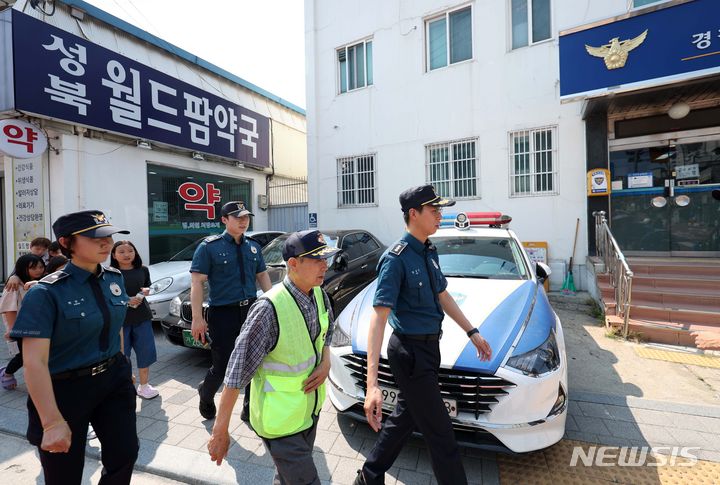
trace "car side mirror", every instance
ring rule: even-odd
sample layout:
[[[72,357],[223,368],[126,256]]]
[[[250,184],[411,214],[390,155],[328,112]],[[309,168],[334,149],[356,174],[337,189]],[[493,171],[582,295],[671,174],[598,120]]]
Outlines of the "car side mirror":
[[[535,269],[538,280],[540,284],[543,284],[547,278],[551,275],[552,272],[549,266],[544,263],[540,262],[536,262],[536,267]]]
[[[346,270],[348,266],[348,260],[347,255],[343,252],[341,252],[336,255],[333,267],[335,270],[341,272]]]

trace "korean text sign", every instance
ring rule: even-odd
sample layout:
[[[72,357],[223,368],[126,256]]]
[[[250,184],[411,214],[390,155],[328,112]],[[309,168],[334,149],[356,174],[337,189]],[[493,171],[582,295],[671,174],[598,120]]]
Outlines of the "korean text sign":
[[[12,10],[15,97],[15,110],[63,120],[224,157],[259,167],[269,167],[270,124],[268,118],[220,97],[20,12]]]

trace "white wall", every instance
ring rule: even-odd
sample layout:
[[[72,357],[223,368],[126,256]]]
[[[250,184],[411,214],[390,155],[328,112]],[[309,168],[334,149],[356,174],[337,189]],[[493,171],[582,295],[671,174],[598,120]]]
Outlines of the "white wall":
[[[425,182],[425,145],[477,136],[481,198],[459,201],[455,209],[469,211],[497,210],[514,217],[511,225],[523,241],[548,241],[550,259],[568,259],[572,250],[576,218],[581,220],[575,261],[584,262],[587,251],[584,123],[580,117],[581,103],[559,103],[559,61],[557,31],[626,12],[627,1],[554,0],[553,5],[553,39],[536,45],[511,51],[509,33],[509,1],[491,0],[450,3],[432,0],[388,2],[383,0],[359,1],[306,0],[306,22],[308,147],[309,211],[318,213],[320,228],[364,227],[370,229],[387,244],[401,235],[403,224],[397,197],[404,188]],[[510,198],[508,131],[541,127],[554,124],[558,129],[558,195]],[[425,17],[462,5],[473,5],[473,59],[430,72],[425,72]],[[336,159],[343,156],[376,153],[378,206],[369,208],[338,208]],[[338,95],[336,48],[372,36],[374,86]]]

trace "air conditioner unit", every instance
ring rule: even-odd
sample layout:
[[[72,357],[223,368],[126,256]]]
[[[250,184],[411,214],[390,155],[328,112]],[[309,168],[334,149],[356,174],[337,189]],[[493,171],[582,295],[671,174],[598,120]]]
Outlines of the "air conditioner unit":
[[[258,206],[261,210],[267,210],[268,206],[268,198],[266,194],[258,194],[257,198],[257,202]]]

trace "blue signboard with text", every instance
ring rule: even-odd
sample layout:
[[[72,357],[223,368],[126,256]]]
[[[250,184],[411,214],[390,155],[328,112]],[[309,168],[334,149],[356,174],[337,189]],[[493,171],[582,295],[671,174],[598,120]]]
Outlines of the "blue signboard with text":
[[[595,93],[637,85],[660,79],[682,79],[720,71],[720,0],[694,0],[577,31],[572,31],[560,36],[560,95],[564,97]]]
[[[18,11],[12,10],[12,51],[14,66],[14,110],[80,124],[86,126],[232,159],[250,165],[268,168],[270,148],[270,119],[217,95],[192,85]]]

